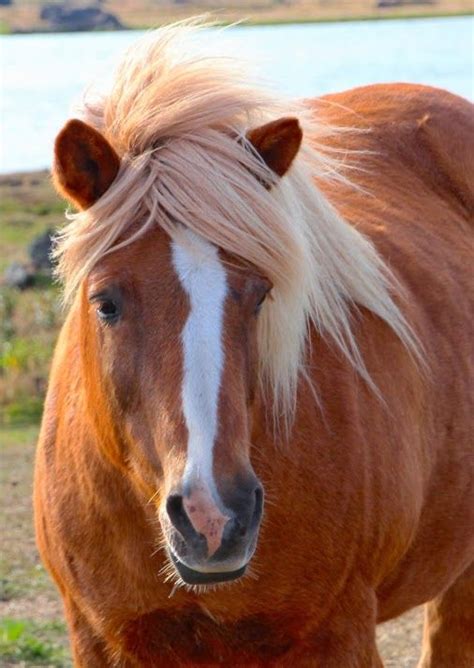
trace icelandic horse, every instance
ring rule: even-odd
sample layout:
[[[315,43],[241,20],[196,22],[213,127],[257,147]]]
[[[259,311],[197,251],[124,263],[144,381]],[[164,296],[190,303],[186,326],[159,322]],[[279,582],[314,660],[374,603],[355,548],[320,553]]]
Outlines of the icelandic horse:
[[[69,309],[55,352],[36,459],[34,498],[38,549],[63,597],[75,664],[85,668],[215,666],[351,668],[383,666],[375,641],[375,625],[426,602],[426,621],[421,663],[422,668],[472,668],[474,664],[474,533],[472,397],[474,120],[470,103],[445,91],[419,85],[374,85],[293,104],[252,85],[233,60],[201,56],[185,45],[190,27],[175,27],[147,36],[126,55],[107,94],[87,98],[77,118],[69,121],[56,138],[53,175],[58,191],[78,208],[58,237],[56,255]]]

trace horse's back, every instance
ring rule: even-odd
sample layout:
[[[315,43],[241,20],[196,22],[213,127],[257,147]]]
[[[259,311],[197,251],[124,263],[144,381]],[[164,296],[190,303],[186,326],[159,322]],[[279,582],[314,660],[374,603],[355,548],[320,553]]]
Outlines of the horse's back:
[[[466,214],[472,215],[474,207],[474,116],[472,104],[462,98],[443,90],[412,84],[380,84],[358,88],[321,98],[315,102],[319,114],[330,123],[339,126],[361,130],[366,132],[352,134],[353,148],[359,151],[365,148],[373,153],[372,159],[378,164],[382,158],[388,176],[394,176],[401,185],[414,179],[422,186],[420,191],[411,191],[410,205],[427,190],[449,201],[453,206],[463,207]],[[347,135],[344,131],[341,141],[346,145]],[[385,188],[390,189],[394,184],[387,183]]]

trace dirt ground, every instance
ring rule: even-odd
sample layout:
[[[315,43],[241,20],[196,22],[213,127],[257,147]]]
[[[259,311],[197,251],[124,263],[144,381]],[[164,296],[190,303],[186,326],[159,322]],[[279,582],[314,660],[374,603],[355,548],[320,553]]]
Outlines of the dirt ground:
[[[378,645],[384,664],[385,668],[415,668],[419,659],[421,647],[423,620],[423,609],[420,607],[409,612],[395,620],[380,625],[377,630],[377,637]]]
[[[0,429],[1,458],[0,479],[0,496],[1,500],[0,519],[2,530],[0,577],[2,588],[0,595],[0,617],[4,619],[27,620],[36,624],[60,624],[63,619],[61,603],[55,589],[41,564],[35,547],[32,522],[31,499],[32,474],[37,427]],[[418,659],[421,639],[422,609],[416,609],[394,621],[381,625],[378,630],[378,643],[386,668],[415,668]],[[11,662],[0,655],[0,664],[2,668],[21,665],[25,666],[52,665],[59,667],[70,665],[66,655],[64,659],[51,664],[26,660]],[[67,648],[67,638],[61,623],[59,634],[54,626],[54,642]]]

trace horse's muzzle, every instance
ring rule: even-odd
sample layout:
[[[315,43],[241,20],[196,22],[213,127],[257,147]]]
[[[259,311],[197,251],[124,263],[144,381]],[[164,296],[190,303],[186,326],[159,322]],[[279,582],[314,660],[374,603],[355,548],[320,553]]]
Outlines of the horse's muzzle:
[[[234,487],[233,492],[223,495],[223,501],[215,499],[209,488],[200,482],[186,485],[183,494],[174,493],[167,496],[166,509],[161,521],[167,525],[165,529],[171,560],[183,581],[189,584],[213,584],[237,579],[245,573],[246,567],[255,550],[263,508],[263,489],[257,479],[252,475],[251,479],[247,479],[246,484]]]
[[[204,572],[195,570],[187,566],[182,562],[171,552],[169,552],[170,558],[181,578],[186,584],[193,585],[207,585],[228,582],[239,578],[244,575],[247,567],[247,564],[236,570],[228,571]]]

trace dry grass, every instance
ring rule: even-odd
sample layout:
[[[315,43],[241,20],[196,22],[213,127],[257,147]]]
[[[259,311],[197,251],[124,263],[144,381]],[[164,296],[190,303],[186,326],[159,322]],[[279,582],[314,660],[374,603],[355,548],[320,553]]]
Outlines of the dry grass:
[[[104,9],[117,15],[124,25],[129,28],[138,28],[153,27],[207,12],[212,12],[219,21],[230,22],[243,20],[253,23],[267,23],[344,20],[360,18],[369,19],[434,15],[468,14],[473,12],[472,0],[436,0],[432,3],[422,2],[409,2],[397,8],[378,9],[376,0],[182,0],[178,2],[171,0],[108,0],[103,5]],[[17,0],[12,7],[0,8],[0,21],[7,30],[47,30],[46,24],[39,19],[40,0]]]
[[[34,541],[32,506],[32,478],[35,443],[38,429],[34,427],[8,429],[0,427],[0,524],[2,528],[0,570],[0,666],[53,666],[59,668],[70,666],[67,635],[63,619],[62,605],[57,593],[40,561]]]

